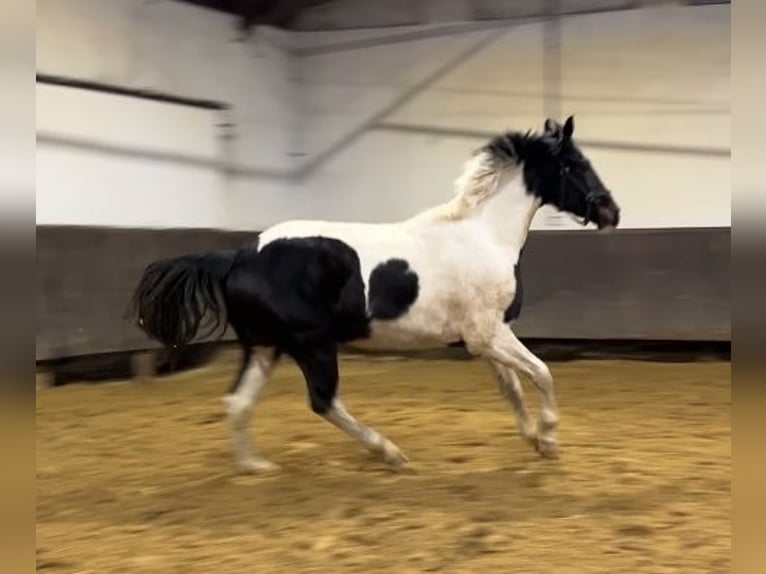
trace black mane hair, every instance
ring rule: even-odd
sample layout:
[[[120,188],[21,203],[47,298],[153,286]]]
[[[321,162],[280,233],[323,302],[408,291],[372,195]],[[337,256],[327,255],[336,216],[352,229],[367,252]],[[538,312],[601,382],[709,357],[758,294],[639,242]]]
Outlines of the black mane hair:
[[[496,136],[477,151],[487,155],[493,170],[501,171],[512,166],[522,165],[525,186],[528,191],[541,199],[543,205],[550,204],[559,209],[584,218],[586,223],[590,215],[590,202],[608,194],[585,156],[571,139],[572,124],[563,127],[548,120],[545,133],[509,131]]]

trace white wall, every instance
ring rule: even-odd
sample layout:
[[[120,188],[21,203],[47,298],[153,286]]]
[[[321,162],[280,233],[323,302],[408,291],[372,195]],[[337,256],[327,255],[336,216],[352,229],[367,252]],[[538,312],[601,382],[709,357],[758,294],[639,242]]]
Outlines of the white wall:
[[[539,128],[544,120],[541,24],[523,23],[487,30],[468,23],[463,30],[407,41],[396,40],[398,34],[439,29],[439,25],[336,32],[284,32],[260,28],[248,43],[237,43],[230,17],[166,0],[38,0],[37,71],[228,102],[237,136],[228,155],[218,138],[215,114],[159,104],[140,104],[116,97],[38,86],[38,222],[149,227],[194,226],[254,230],[293,216],[386,221],[404,217],[448,198],[465,159],[486,138],[444,135],[432,129],[474,131]],[[624,227],[730,226],[730,159],[725,155],[664,153],[662,147],[694,147],[725,151],[730,145],[729,6],[662,8],[566,18],[564,26],[563,114],[575,114],[579,138],[608,146],[584,147],[623,207]],[[567,220],[545,211],[533,222],[535,227],[577,227]],[[660,147],[654,152],[607,149],[612,143]],[[234,168],[225,178],[215,163],[222,159]],[[388,38],[387,42],[363,48],[358,40]],[[141,153],[156,157],[142,162]]]
[[[307,176],[304,184],[322,196],[318,216],[379,221],[401,218],[449,197],[465,157],[485,140],[428,133],[428,128],[492,131],[540,128],[545,114],[542,95],[542,25],[526,22],[501,31],[485,30],[372,47],[304,54],[300,61],[307,93],[303,110],[307,163],[332,149],[336,151]],[[576,135],[584,141],[673,148],[694,147],[723,150],[730,148],[729,6],[668,7],[566,18],[563,30],[563,113],[576,115]],[[730,226],[730,157],[717,155],[632,151],[583,146],[623,208],[623,226],[629,228]],[[301,33],[303,43],[315,47],[323,42],[343,43],[344,38],[359,40],[360,33]],[[578,228],[572,221],[545,210],[536,219],[533,227]],[[360,125],[374,123],[356,139],[343,143]],[[445,72],[428,82],[423,82],[441,68]],[[412,127],[411,133],[390,128]],[[368,34],[380,38],[380,29]],[[460,62],[447,70],[451,60]]]
[[[284,216],[287,184],[277,175],[290,173],[294,93],[290,86],[290,58],[284,46],[288,38],[276,29],[263,30],[249,43],[236,42],[232,19],[222,14],[166,0],[143,2],[135,0],[39,0],[37,4],[37,72],[160,91],[192,98],[216,100],[233,105],[231,119],[236,125],[236,136],[228,160],[236,175],[225,179],[214,174],[210,166],[202,169],[158,158],[144,163],[114,151],[116,138],[118,147],[150,151],[160,147],[166,152],[203,160],[220,159],[223,150],[213,123],[222,119],[209,112],[200,112],[177,106],[138,103],[114,96],[96,96],[75,89],[38,87],[38,132],[54,131],[60,141],[54,146],[38,141],[38,223],[121,225],[137,227],[212,226],[227,228],[258,229]],[[133,179],[140,183],[153,202],[131,202],[123,191]],[[94,146],[101,142],[106,151],[87,153],[75,145],[66,147],[66,137],[77,141],[85,136]],[[87,118],[56,124],[78,110],[84,115],[97,114],[101,127]],[[294,202],[292,212],[311,207],[304,202]]]
[[[193,227],[216,228],[225,225],[225,189],[222,175],[218,167],[219,155],[214,112],[182,106],[55,86],[39,85],[37,89],[37,220],[38,224],[98,225],[124,227]]]

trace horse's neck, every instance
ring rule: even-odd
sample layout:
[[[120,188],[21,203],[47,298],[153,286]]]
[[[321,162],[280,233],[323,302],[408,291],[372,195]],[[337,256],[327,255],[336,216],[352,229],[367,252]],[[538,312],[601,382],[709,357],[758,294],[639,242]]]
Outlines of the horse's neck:
[[[505,248],[517,254],[523,247],[533,218],[540,206],[540,200],[534,195],[527,192],[523,182],[523,178],[520,171],[511,177],[501,190],[484,205],[477,216],[493,238]]]
[[[497,184],[501,188],[481,205],[475,206],[459,193],[449,201],[418,213],[404,223],[409,226],[458,225],[466,221],[477,222],[488,234],[497,243],[512,257],[516,256],[524,245],[531,222],[540,205],[539,199],[526,191],[520,168],[504,175]]]

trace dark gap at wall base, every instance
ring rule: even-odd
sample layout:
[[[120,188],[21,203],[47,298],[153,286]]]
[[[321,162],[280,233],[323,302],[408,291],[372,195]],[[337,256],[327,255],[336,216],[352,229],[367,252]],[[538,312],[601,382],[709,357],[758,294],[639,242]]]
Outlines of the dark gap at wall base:
[[[626,340],[568,339],[545,338],[541,339],[520,337],[525,346],[544,361],[562,362],[586,360],[622,360],[660,362],[690,362],[731,361],[731,341]],[[396,355],[406,358],[472,360],[472,356],[462,348],[448,348],[448,349],[416,353],[399,353]],[[350,353],[373,358],[377,356],[391,356],[384,353],[359,353],[348,351]]]
[[[731,362],[731,346],[729,342],[715,341],[620,341],[610,340],[598,341],[539,339],[523,339],[524,344],[542,360],[548,363],[578,361],[603,361],[614,360],[644,362],[684,363],[701,362]],[[125,380],[134,376],[132,351],[68,357],[38,362],[38,367],[48,376],[48,386],[61,386],[73,383],[95,383]],[[157,351],[156,362],[156,375],[160,377],[201,367],[214,361],[221,351],[239,351],[239,345],[230,341],[218,343],[203,343],[191,345],[174,357],[164,350]],[[386,362],[409,359],[463,361],[481,360],[470,355],[464,349],[454,348],[421,352],[404,352],[395,354],[380,352],[364,352],[343,348],[341,352],[341,362],[359,360],[375,362],[380,361]]]
[[[48,376],[48,386],[60,386],[71,383],[95,382],[125,380],[136,376],[133,350],[68,357],[38,361],[37,368]],[[155,350],[153,366],[155,375],[161,376],[200,367],[210,362],[221,348],[228,345],[234,347],[234,343],[203,343],[191,345],[179,352],[171,353],[164,349]]]
[[[522,259],[523,309],[514,330],[525,340],[622,341],[730,342],[730,228],[700,228],[690,229],[622,230],[607,235],[586,231],[531,231]],[[157,259],[191,253],[203,253],[240,246],[253,240],[258,233],[194,229],[157,230],[62,226],[37,226],[37,361],[159,348],[124,317],[131,294],[146,264]],[[231,332],[223,340],[232,341]]]

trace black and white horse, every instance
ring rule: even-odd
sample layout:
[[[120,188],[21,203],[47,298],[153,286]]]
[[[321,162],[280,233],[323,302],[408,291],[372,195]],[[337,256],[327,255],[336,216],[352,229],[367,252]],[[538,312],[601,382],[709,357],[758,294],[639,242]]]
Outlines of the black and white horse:
[[[247,428],[249,414],[281,354],[293,357],[305,376],[312,409],[394,466],[408,461],[398,446],[375,430],[357,421],[344,407],[338,396],[338,344],[370,349],[407,350],[462,345],[473,355],[489,360],[516,415],[521,435],[545,457],[557,456],[557,407],[550,369],[518,340],[510,326],[519,314],[521,304],[518,262],[534,214],[545,203],[602,229],[613,228],[619,224],[619,207],[573,139],[574,121],[570,116],[563,125],[548,119],[541,134],[509,132],[494,137],[468,160],[451,200],[400,222],[377,224],[322,221],[288,221],[264,230],[256,243],[232,252],[187,256],[151,263],[146,269],[133,299],[140,328],[164,345],[177,348],[190,342],[202,327],[219,328],[229,322],[244,350],[241,368],[224,401],[232,425],[237,464],[252,473],[273,467],[249,443]],[[518,372],[530,377],[539,392],[541,404],[539,424],[531,422],[523,401]]]

